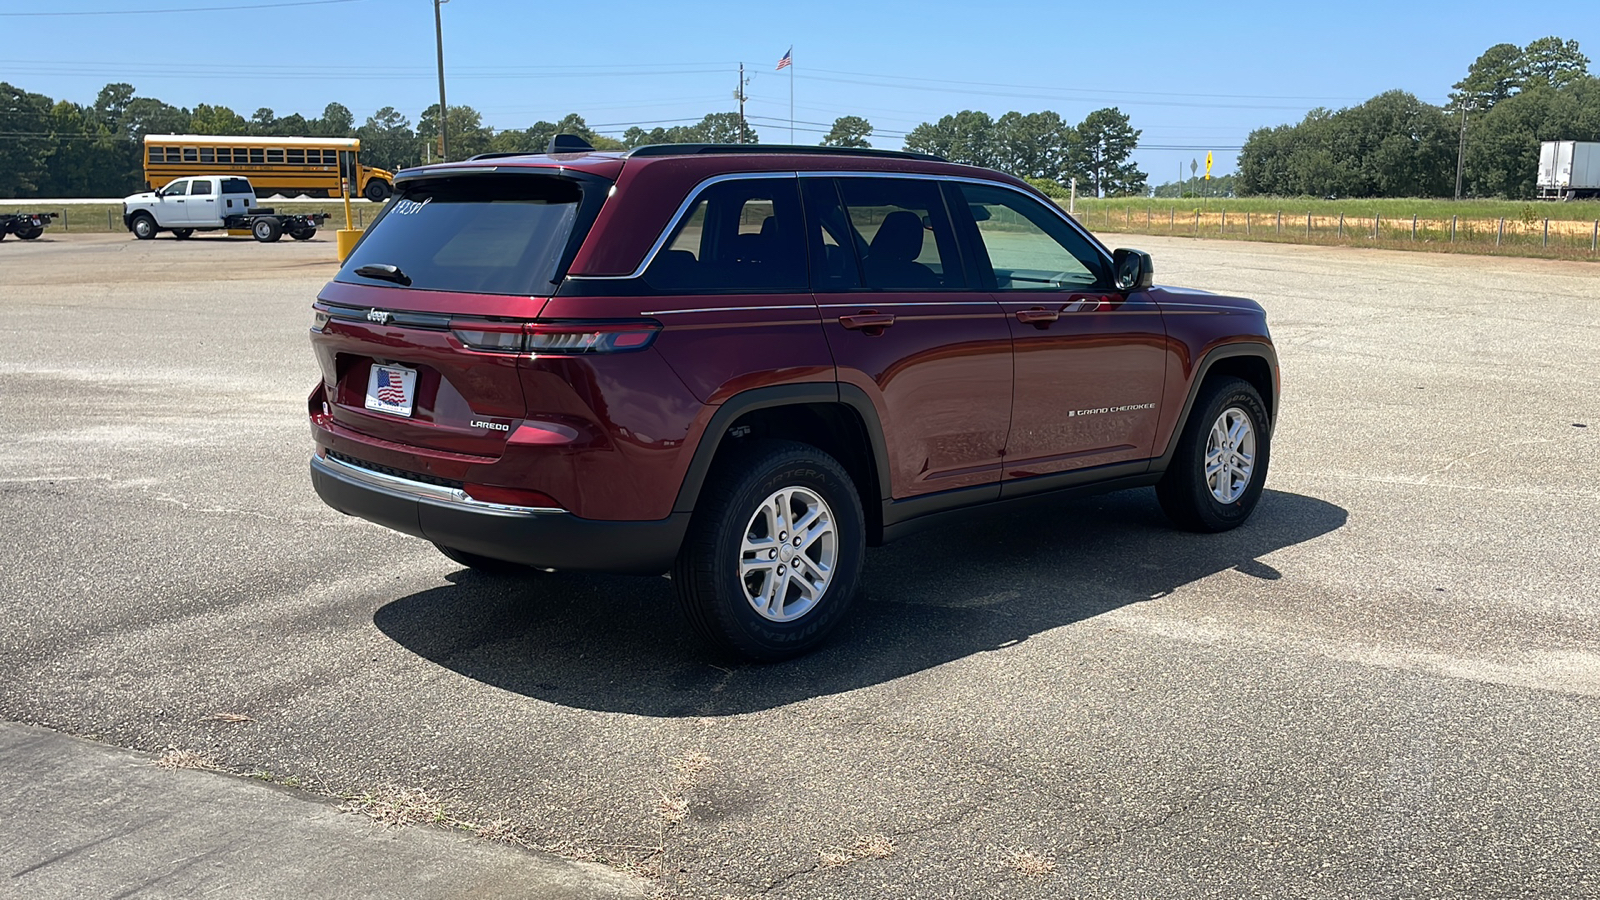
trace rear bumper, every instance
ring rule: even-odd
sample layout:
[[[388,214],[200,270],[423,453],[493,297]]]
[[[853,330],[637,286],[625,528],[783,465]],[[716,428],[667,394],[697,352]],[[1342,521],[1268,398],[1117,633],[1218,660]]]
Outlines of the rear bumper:
[[[657,521],[611,521],[580,518],[562,510],[504,506],[476,501],[451,489],[393,477],[313,456],[310,465],[312,484],[322,500],[334,509],[416,537],[475,554],[547,569],[650,575],[667,573],[676,557],[688,525],[689,513],[677,513]]]

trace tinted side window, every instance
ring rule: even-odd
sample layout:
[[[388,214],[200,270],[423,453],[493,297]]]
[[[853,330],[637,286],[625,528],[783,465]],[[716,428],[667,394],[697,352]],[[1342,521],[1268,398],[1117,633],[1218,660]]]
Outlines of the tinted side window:
[[[221,192],[225,194],[244,193],[250,193],[252,189],[248,180],[240,178],[224,178],[221,183]]]
[[[796,178],[736,179],[715,184],[703,189],[644,274],[644,281],[656,290],[681,293],[780,292],[807,290],[805,252],[801,234]]]
[[[162,188],[163,196],[187,196],[188,182],[185,178],[170,183]]]
[[[212,192],[212,182],[205,180],[196,180],[191,183],[191,195],[210,195]]]
[[[832,292],[856,289],[862,286],[856,244],[858,238],[841,203],[836,182],[830,178],[807,177],[799,180],[804,202],[812,289],[817,292]]]
[[[1110,287],[1109,272],[1101,252],[1063,219],[1026,195],[1002,188],[961,183],[958,189],[966,202],[993,274],[995,291],[1050,290],[1077,290]]]
[[[930,180],[846,177],[837,181],[859,255],[864,285],[870,289],[910,291],[966,289],[952,228],[937,182]]]

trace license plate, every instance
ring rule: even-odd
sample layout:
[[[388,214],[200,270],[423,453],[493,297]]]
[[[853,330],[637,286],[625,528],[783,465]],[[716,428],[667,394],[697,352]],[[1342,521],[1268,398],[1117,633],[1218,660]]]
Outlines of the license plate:
[[[373,364],[370,371],[365,403],[366,409],[407,417],[411,417],[414,402],[417,371],[403,366]]]

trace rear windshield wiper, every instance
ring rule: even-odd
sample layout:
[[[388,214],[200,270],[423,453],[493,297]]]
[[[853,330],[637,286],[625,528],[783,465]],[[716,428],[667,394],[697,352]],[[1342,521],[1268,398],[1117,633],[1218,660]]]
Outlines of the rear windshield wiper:
[[[412,280],[398,266],[384,264],[366,264],[354,270],[355,274],[363,277],[393,282],[405,286],[411,286]]]

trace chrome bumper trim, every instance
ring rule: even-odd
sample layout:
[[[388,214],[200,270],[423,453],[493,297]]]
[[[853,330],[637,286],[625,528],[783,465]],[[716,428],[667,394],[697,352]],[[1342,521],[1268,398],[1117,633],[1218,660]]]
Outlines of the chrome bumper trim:
[[[313,456],[311,466],[332,477],[355,483],[392,496],[422,501],[474,511],[488,512],[504,515],[538,515],[567,514],[567,510],[559,508],[529,507],[492,503],[474,499],[460,489],[428,484],[373,471],[321,456]]]

